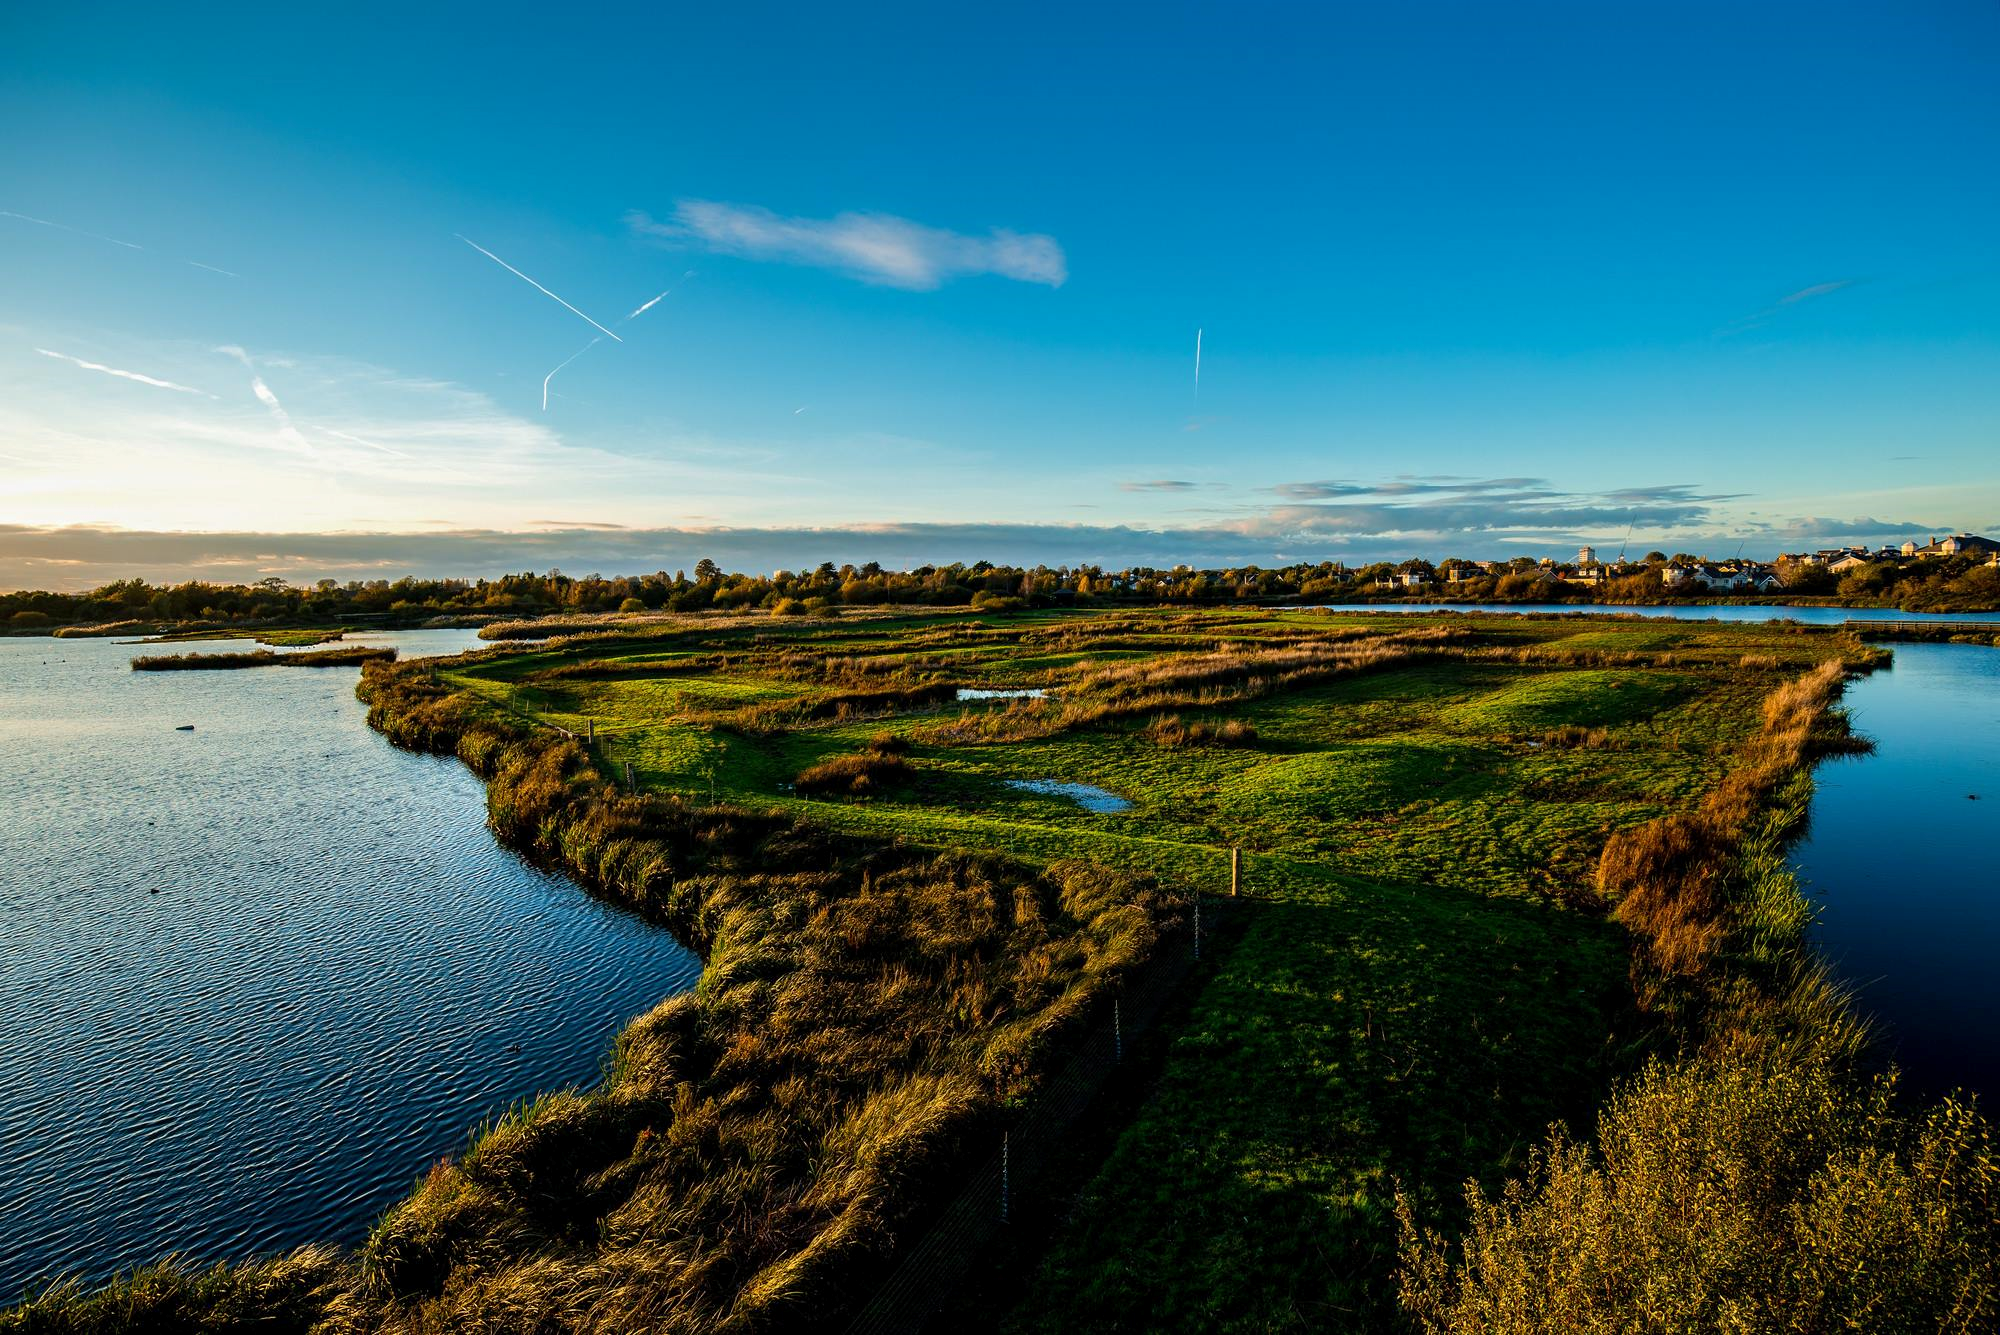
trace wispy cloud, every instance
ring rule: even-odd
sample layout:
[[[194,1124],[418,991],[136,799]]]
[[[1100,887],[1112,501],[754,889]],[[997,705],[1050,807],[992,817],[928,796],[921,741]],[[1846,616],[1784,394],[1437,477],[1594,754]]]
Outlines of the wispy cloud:
[[[298,430],[279,399],[262,378],[247,352],[241,347],[229,345],[216,350],[237,360],[251,373],[251,387],[253,395],[265,406],[278,428],[278,438],[287,446],[303,454],[315,455],[319,453]]]
[[[1173,479],[1157,479],[1153,480],[1125,481],[1118,484],[1119,491],[1138,493],[1150,492],[1168,492],[1173,493],[1197,490],[1201,484],[1192,481]]]
[[[148,386],[214,399],[217,396],[192,387],[141,373],[120,369],[44,348],[34,350],[44,356],[66,362],[80,368]]]
[[[914,290],[930,290],[953,278],[988,274],[1058,288],[1068,277],[1064,252],[1051,236],[994,229],[981,237],[932,227],[888,214],[845,212],[826,219],[783,216],[763,207],[684,199],[670,221],[656,221],[643,212],[629,212],[625,221],[637,234],[735,256],[829,268],[872,283]]]

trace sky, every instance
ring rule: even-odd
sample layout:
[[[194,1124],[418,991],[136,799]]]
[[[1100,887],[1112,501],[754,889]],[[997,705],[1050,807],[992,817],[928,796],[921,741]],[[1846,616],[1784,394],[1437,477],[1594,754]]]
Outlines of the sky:
[[[2000,6],[1911,4],[778,6],[516,7],[12,5],[0,11],[0,587],[81,588],[117,577],[338,578],[686,569],[703,555],[752,571],[836,561],[1217,564],[1663,549],[1724,556],[2000,527]]]

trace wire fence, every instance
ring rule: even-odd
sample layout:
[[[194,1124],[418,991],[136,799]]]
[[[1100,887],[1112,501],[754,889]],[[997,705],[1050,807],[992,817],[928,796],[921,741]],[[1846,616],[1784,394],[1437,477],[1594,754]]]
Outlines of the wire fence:
[[[1120,1065],[1131,1042],[1146,1031],[1198,962],[1220,903],[1197,904],[1191,925],[1162,940],[1153,960],[1108,1001],[1067,1062],[1034,1099],[1022,1117],[1004,1132],[995,1153],[973,1172],[963,1188],[922,1235],[910,1244],[884,1283],[847,1326],[848,1335],[904,1335],[922,1330],[926,1321],[948,1301],[1040,1175],[1061,1150],[1067,1133],[1089,1108]]]

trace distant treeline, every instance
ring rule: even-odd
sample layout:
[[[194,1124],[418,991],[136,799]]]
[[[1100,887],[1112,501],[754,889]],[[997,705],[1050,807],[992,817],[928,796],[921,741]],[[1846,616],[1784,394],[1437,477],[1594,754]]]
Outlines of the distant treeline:
[[[977,562],[888,571],[873,562],[758,575],[727,573],[706,559],[692,570],[619,577],[524,573],[488,580],[414,579],[339,582],[328,579],[303,588],[272,578],[241,586],[191,582],[167,587],[127,579],[84,593],[20,592],[0,594],[0,630],[30,633],[58,627],[123,623],[121,631],[173,625],[307,622],[324,625],[352,619],[412,623],[442,616],[520,617],[563,612],[750,610],[809,613],[833,607],[880,605],[977,606],[986,610],[1061,606],[1402,601],[1410,592],[1386,586],[1394,576],[1416,572],[1431,580],[1425,594],[1468,602],[1698,602],[1713,596],[1703,589],[1668,590],[1657,573],[1667,558],[1655,552],[1642,571],[1595,587],[1561,581],[1526,557],[1450,584],[1436,582],[1439,567],[1421,559],[1349,568],[1336,562],[1212,569],[1135,567],[1110,572],[1096,565],[1019,567]],[[1819,568],[1800,568],[1778,598],[1832,597],[1860,604],[1943,611],[2000,608],[2000,570],[1957,557],[1875,566],[1839,582]]]

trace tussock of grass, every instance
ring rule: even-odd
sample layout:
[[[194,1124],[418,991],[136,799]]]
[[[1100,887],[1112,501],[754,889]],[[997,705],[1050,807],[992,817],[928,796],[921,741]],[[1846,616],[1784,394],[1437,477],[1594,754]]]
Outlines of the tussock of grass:
[[[1254,746],[1258,735],[1254,726],[1240,720],[1183,722],[1178,715],[1163,715],[1153,720],[1143,732],[1146,737],[1160,746],[1171,748],[1194,745],[1212,745],[1232,747]]]

